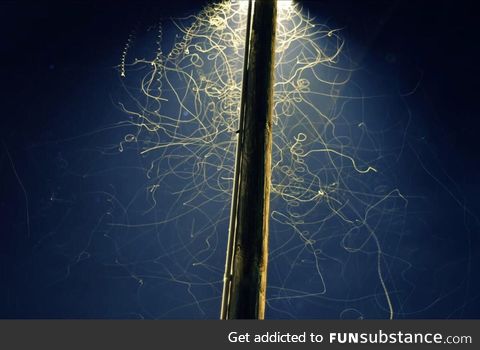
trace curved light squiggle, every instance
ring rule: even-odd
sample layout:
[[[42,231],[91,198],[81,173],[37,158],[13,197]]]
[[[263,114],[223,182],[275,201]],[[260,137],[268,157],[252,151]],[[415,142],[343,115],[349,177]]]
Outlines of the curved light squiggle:
[[[334,277],[342,279],[347,260],[360,251],[376,258],[368,260],[376,272],[381,293],[373,290],[371,296],[337,297],[345,305],[356,298],[374,298],[391,319],[394,314],[394,307],[385,276],[382,247],[376,227],[382,218],[407,202],[397,189],[376,188],[381,171],[374,165],[380,154],[365,123],[354,123],[343,115],[353,97],[344,94],[355,66],[344,52],[344,42],[337,30],[332,30],[303,14],[298,6],[286,1],[279,9],[276,54],[271,199],[272,232],[271,237],[269,306],[293,317],[292,311],[282,310],[279,302],[320,298],[335,298],[336,290],[329,294],[329,286],[335,285]],[[211,279],[200,278],[188,267],[182,267],[182,273],[163,272],[165,279],[191,287],[204,285],[212,288],[211,294],[220,296],[222,266],[220,243],[227,239],[226,224],[231,193],[240,101],[246,14],[245,2],[227,2],[206,7],[200,14],[175,23],[181,34],[167,54],[161,49],[162,31],[158,32],[158,50],[152,59],[137,59],[127,64],[124,53],[120,70],[125,79],[141,76],[140,92],[131,94],[133,104],[122,106],[136,131],[125,136],[121,146],[135,145],[148,165],[149,193],[152,203],[150,210],[155,210],[167,191],[171,195],[170,209],[158,212],[156,222],[137,224],[141,227],[165,225],[183,220],[192,223],[187,237],[179,234],[179,243],[165,255],[187,254],[191,266],[211,271]],[[344,310],[365,317],[362,310],[345,306]],[[305,286],[299,287],[294,277],[305,279]],[[196,305],[201,311],[201,301],[192,293]],[[197,240],[201,237],[203,243],[199,249]],[[336,274],[328,273],[329,265]]]

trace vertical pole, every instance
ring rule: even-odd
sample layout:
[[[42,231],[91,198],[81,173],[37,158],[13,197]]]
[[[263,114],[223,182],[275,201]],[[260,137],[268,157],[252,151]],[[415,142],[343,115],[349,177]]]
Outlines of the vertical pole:
[[[246,79],[243,83],[246,87],[243,92],[242,101],[243,114],[240,119],[238,160],[237,177],[239,182],[235,184],[233,197],[235,201],[232,205],[232,229],[229,236],[232,241],[232,253],[230,267],[227,260],[228,278],[225,279],[226,288],[226,306],[222,312],[222,319],[263,319],[265,311],[266,283],[267,276],[269,205],[271,173],[272,124],[275,41],[277,0],[255,0],[252,16],[246,63]]]
[[[246,28],[244,51],[243,73],[242,82],[242,92],[240,104],[240,111],[237,138],[236,158],[235,159],[234,177],[230,215],[229,226],[229,232],[226,255],[226,263],[224,277],[224,282],[222,296],[221,313],[220,318],[224,320],[227,319],[232,277],[233,273],[233,262],[235,242],[236,219],[238,200],[238,190],[240,169],[242,136],[241,129],[243,129],[245,108],[245,98],[248,88],[248,64],[252,14],[252,4],[253,0],[248,0],[248,4]]]

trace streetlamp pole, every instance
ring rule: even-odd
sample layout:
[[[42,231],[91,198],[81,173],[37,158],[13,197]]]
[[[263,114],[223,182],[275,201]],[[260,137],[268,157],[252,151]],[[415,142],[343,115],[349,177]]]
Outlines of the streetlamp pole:
[[[269,206],[271,175],[272,124],[276,19],[277,13],[277,0],[249,0],[244,70],[238,139],[230,224],[229,241],[227,247],[227,254],[221,316],[222,319],[264,319],[265,309],[268,252]]]

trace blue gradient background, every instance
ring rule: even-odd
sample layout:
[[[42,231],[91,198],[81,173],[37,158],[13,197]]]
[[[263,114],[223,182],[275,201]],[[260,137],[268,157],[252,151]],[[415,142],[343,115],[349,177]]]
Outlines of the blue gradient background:
[[[152,281],[139,290],[139,282],[123,267],[115,266],[116,248],[105,235],[116,234],[124,257],[135,259],[157,255],[153,244],[155,231],[131,235],[108,225],[117,214],[115,202],[128,203],[145,184],[137,154],[131,151],[120,154],[114,151],[125,130],[108,127],[125,118],[114,104],[126,95],[116,70],[126,41],[132,30],[145,28],[163,18],[193,14],[201,8],[201,2],[181,0],[167,3],[128,1],[121,2],[67,1],[60,4],[52,2],[0,2],[1,141],[0,162],[0,318],[216,318],[219,305],[218,298],[202,303],[202,313],[195,305],[176,309],[176,305],[188,304],[192,297],[184,286]],[[393,148],[404,147],[400,158],[386,161],[392,184],[418,199],[410,202],[398,237],[385,238],[383,244],[412,265],[407,271],[393,263],[389,284],[409,284],[407,288],[393,298],[398,318],[478,318],[480,314],[480,286],[477,270],[480,266],[479,223],[480,168],[478,99],[479,65],[478,31],[473,1],[304,1],[304,9],[333,28],[341,28],[352,55],[364,68],[353,77],[369,92],[396,95],[409,91],[414,92],[403,98],[384,99],[369,108],[387,111],[387,124],[400,126],[395,138],[385,132],[382,145]],[[341,313],[347,306],[299,302],[291,310],[287,301],[267,310],[268,318],[288,317],[276,308],[285,308],[297,318],[358,317]],[[387,317],[375,303],[359,302],[370,318]],[[371,272],[366,279],[352,280],[352,288],[358,291],[377,281]],[[193,291],[199,299],[222,287],[216,285]],[[167,252],[176,228],[172,227],[162,243]],[[136,212],[146,208],[133,206],[129,210]],[[219,269],[223,268],[223,261],[218,253]],[[158,209],[168,208],[168,203],[161,203]],[[30,220],[27,228],[26,204]],[[225,243],[219,242],[218,249],[223,250]],[[142,216],[146,222],[155,217]]]

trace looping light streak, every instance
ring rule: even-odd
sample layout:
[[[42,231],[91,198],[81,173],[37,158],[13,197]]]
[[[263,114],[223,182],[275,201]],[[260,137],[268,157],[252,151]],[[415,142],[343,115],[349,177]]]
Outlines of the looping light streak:
[[[398,199],[406,200],[397,189],[384,193],[376,193],[368,181],[382,171],[374,164],[379,155],[370,140],[367,128],[348,120],[342,112],[353,96],[343,91],[356,67],[344,51],[345,43],[338,30],[328,28],[302,12],[301,8],[290,1],[280,1],[277,34],[274,109],[274,137],[271,186],[272,212],[272,242],[271,263],[286,266],[282,285],[271,285],[270,300],[328,297],[329,283],[334,283],[322,266],[326,260],[340,261],[346,257],[329,256],[324,249],[328,242],[337,241],[345,253],[370,252],[372,240],[377,258],[375,269],[383,292],[387,316],[393,319],[394,307],[383,267],[384,257],[375,224],[384,214],[387,204],[395,206]],[[200,14],[174,23],[181,34],[167,54],[162,49],[162,28],[158,29],[158,48],[151,59],[143,58],[127,63],[127,52],[132,43],[130,37],[121,59],[120,74],[125,79],[141,76],[137,94],[131,94],[133,101],[130,107],[120,106],[130,116],[129,122],[137,129],[123,138],[122,147],[133,145],[148,164],[149,192],[155,203],[161,200],[161,191],[169,190],[178,197],[167,213],[159,213],[158,225],[186,218],[193,213],[204,216],[207,223],[197,228],[192,222],[192,237],[204,236],[205,247],[197,251],[183,238],[181,247],[194,257],[192,266],[201,266],[216,271],[213,283],[217,283],[221,274],[209,261],[215,254],[216,225],[227,222],[233,176],[237,126],[239,114],[247,1],[224,2],[206,7]],[[287,284],[297,265],[308,265],[311,259],[311,283],[301,291]],[[211,211],[210,205],[216,205],[221,210]],[[181,280],[171,275],[173,281]]]

